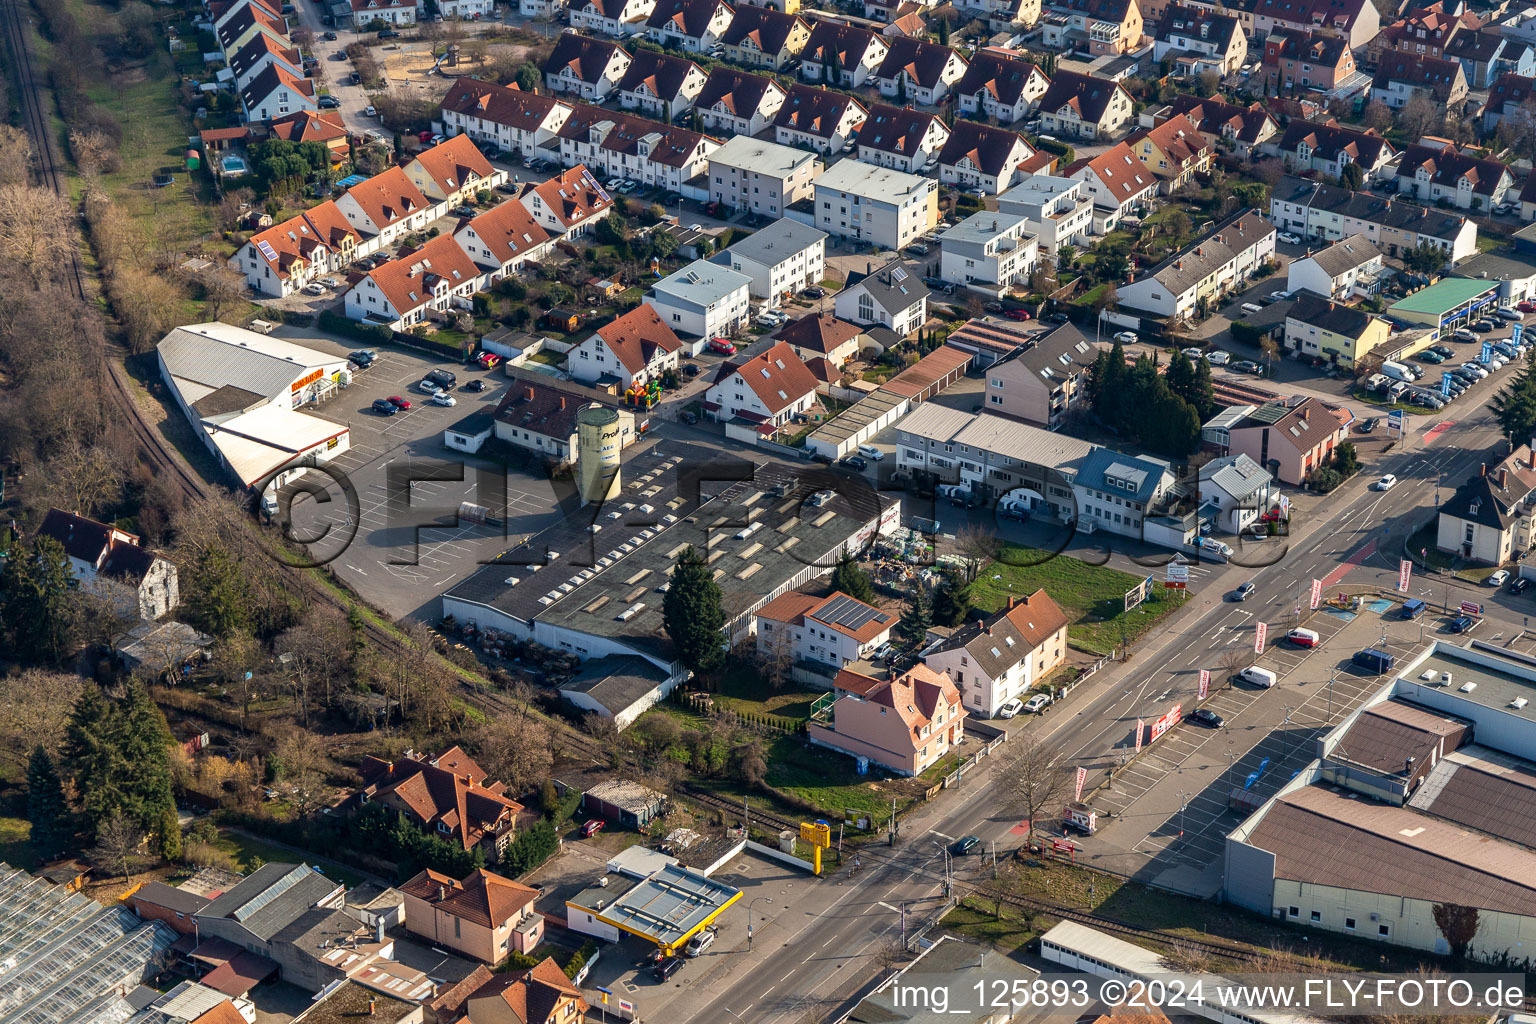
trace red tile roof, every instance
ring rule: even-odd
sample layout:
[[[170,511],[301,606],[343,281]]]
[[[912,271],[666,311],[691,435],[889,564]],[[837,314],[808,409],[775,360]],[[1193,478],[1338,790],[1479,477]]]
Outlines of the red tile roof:
[[[850,107],[855,111],[855,127],[867,117],[867,111],[857,100],[846,94],[798,83],[789,88],[785,101],[775,117],[775,126],[823,139],[831,139]]]
[[[550,96],[471,79],[456,79],[440,102],[440,109],[476,117],[524,131],[532,131],[544,123],[551,110],[561,105],[560,101]]]
[[[504,1004],[515,1020],[525,1024],[554,1024],[556,1008],[571,1000],[577,1008],[572,1019],[582,1019],[589,1008],[577,987],[567,979],[553,959],[549,957],[526,971],[499,975],[468,998],[466,1008],[473,1014],[474,1005],[483,999],[493,999]],[[493,1020],[502,1021],[504,1016],[497,1012]]]
[[[499,928],[531,907],[538,896],[538,891],[484,869],[478,869],[461,881],[427,868],[399,886],[400,891],[428,902],[449,915],[492,929]]]
[[[494,169],[468,135],[460,134],[418,153],[414,160],[445,194],[494,175]]]
[[[1118,203],[1123,203],[1156,183],[1156,179],[1145,167],[1126,143],[1122,141],[1095,158],[1079,162],[1067,170],[1066,176],[1071,177],[1084,168],[1092,169],[1099,180],[1111,193]]]
[[[344,239],[351,237],[355,245],[360,236],[333,201],[327,201],[253,236],[250,241],[260,256],[269,263],[280,278],[286,279],[296,264],[314,262],[319,255],[340,250]],[[276,260],[267,260],[261,246],[263,242],[275,253]]]
[[[558,75],[569,67],[582,82],[595,83],[603,80],[606,71],[616,53],[628,56],[627,52],[614,43],[589,37],[573,32],[566,32],[561,34],[550,56],[541,69],[547,75]]]
[[[550,235],[532,216],[525,206],[517,199],[509,199],[471,219],[458,230],[470,227],[500,265],[505,264],[550,240]]]
[[[452,235],[444,234],[431,239],[414,251],[373,269],[366,274],[398,313],[404,314],[421,306],[432,298],[434,289],[440,282],[447,282],[452,289],[478,276],[480,272]]]
[[[984,174],[1005,179],[1005,183],[1016,167],[1034,155],[1034,151],[1019,133],[969,120],[957,120],[951,135],[938,156],[940,166],[952,166],[967,158]]]
[[[778,340],[801,348],[826,354],[831,352],[863,332],[860,327],[829,314],[809,314],[793,322],[780,331]]]
[[[388,169],[352,187],[345,193],[354,200],[373,224],[381,230],[429,206],[428,200],[399,166]]]
[[[298,143],[308,141],[327,142],[348,138],[349,134],[339,111],[301,111],[271,121],[270,130],[274,137]]]
[[[580,164],[525,190],[522,198],[526,199],[530,193],[537,194],[542,203],[568,228],[574,227],[610,208],[614,202],[610,196],[598,186],[584,165]]]
[[[776,414],[817,389],[817,382],[804,363],[788,344],[780,340],[769,349],[739,365],[728,362],[723,365],[717,377],[717,382],[725,380],[733,373],[739,374],[747,385],[770,412]]]
[[[669,353],[681,348],[681,341],[649,304],[643,304],[597,330],[595,334],[615,355],[631,375],[641,373],[661,353]]]
[[[947,140],[950,133],[936,114],[922,112],[909,107],[899,108],[884,104],[872,104],[857,137],[859,147],[906,157],[919,152],[923,142],[934,126],[938,125],[941,134]]]
[[[797,25],[809,29],[802,18],[766,7],[757,6],[749,2],[736,5],[731,24],[722,34],[721,41],[725,46],[742,46],[749,42],[760,52],[772,56],[779,54]]]
[[[434,828],[439,821],[449,825],[453,835],[469,850],[483,837],[485,827],[513,818],[522,810],[522,805],[507,797],[501,783],[486,784],[484,770],[456,745],[436,758],[424,755],[393,762],[366,756],[360,770],[364,784],[363,795],[372,800],[392,795],[399,799],[422,826]]]

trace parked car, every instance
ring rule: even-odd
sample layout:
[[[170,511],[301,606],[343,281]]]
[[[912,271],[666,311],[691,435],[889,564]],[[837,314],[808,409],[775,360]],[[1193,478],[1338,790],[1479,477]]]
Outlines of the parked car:
[[[386,400],[394,405],[398,409],[403,411],[411,409],[411,401],[400,396],[389,396]]]
[[[1477,340],[1477,334],[1466,328],[1457,328],[1452,333],[1453,337],[1464,342],[1473,342]]]
[[[818,286],[812,286],[802,290],[801,294],[805,297],[813,299],[820,299],[825,297],[827,293],[824,289]]]
[[[1054,312],[1042,317],[1042,321],[1057,324],[1064,324],[1068,322],[1070,318],[1067,314],[1059,312]]]
[[[1431,346],[1429,350],[1447,359],[1453,357],[1455,354],[1454,350],[1444,345]]]
[[[603,830],[605,823],[602,819],[590,819],[584,823],[581,829],[581,834],[583,838],[590,838]]]
[[[422,393],[430,396],[441,392],[442,388],[435,383],[429,380],[421,380],[417,386],[417,390]]]
[[[737,351],[736,346],[731,342],[722,338],[713,338],[708,344],[708,348],[715,352],[726,355],[735,355]]]
[[[1293,245],[1301,243],[1301,238],[1293,233],[1287,232],[1282,232],[1277,235],[1278,241]]]
[[[1003,311],[1003,316],[1009,319],[1017,321],[1030,321],[1031,315],[1027,310],[1019,309],[1007,309]]]
[[[1207,352],[1205,357],[1212,366],[1226,366],[1230,361],[1230,355],[1224,351],[1218,350],[1212,350]]]
[[[326,31],[322,37],[325,41],[337,41],[338,37],[337,33],[334,31]]]
[[[1500,318],[1513,322],[1523,321],[1525,315],[1517,309],[1505,307],[1496,310],[1494,315]]]
[[[439,391],[431,396],[430,401],[435,405],[447,407],[454,407],[457,403],[456,398],[445,391]]]
[[[355,363],[361,365],[365,365],[378,359],[378,354],[376,350],[368,349],[360,349],[350,352],[348,358]]]
[[[381,40],[391,39],[399,37],[399,33],[395,30],[386,28],[378,32],[377,38]]]
[[[1125,344],[1135,343],[1138,339],[1138,335],[1134,332],[1128,331],[1123,331],[1115,334],[1113,340]]]
[[[1508,588],[1509,592],[1517,594],[1524,592],[1531,584],[1530,578],[1522,576],[1518,576],[1511,581]]]
[[[466,383],[461,389],[470,392],[477,393],[485,391],[487,386],[484,380],[477,378]]]
[[[1515,309],[1523,313],[1527,313],[1536,312],[1536,302],[1527,301],[1523,301],[1516,304]]]
[[[1305,628],[1297,628],[1290,630],[1284,638],[1295,646],[1310,648],[1315,647],[1320,643],[1320,636],[1316,631]]]
[[[696,364],[689,363],[682,366],[682,373],[686,376],[690,378],[696,377],[702,371],[701,367]]]
[[[1224,719],[1214,711],[1200,707],[1190,714],[1189,719],[1195,723],[1213,728],[1220,728],[1224,723]]]
[[[858,446],[858,453],[871,461],[880,461],[884,459],[885,455],[883,451],[874,445],[865,443]]]
[[[373,411],[386,416],[392,416],[398,413],[400,409],[388,399],[381,398],[373,401],[372,406]]]
[[[1476,625],[1479,620],[1470,616],[1459,616],[1451,621],[1448,625],[1448,630],[1452,633],[1463,633],[1468,632]]]
[[[325,294],[326,290],[324,286],[316,282],[308,285],[304,287],[303,292],[308,295],[317,296]]]
[[[666,982],[684,966],[685,962],[682,958],[673,956],[663,959],[650,969],[654,979],[659,982]]]
[[[999,706],[996,715],[997,718],[1005,720],[1011,719],[1017,715],[1023,708],[1023,701],[1018,698],[1011,698]]]
[[[1491,333],[1495,328],[1494,323],[1484,320],[1479,320],[1471,325],[1471,330],[1480,334]]]
[[[861,456],[857,455],[850,455],[842,458],[839,463],[844,466],[855,470],[861,472],[866,469],[868,465],[868,461]]]
[[[1255,584],[1251,581],[1245,581],[1234,590],[1231,595],[1231,599],[1236,602],[1245,602],[1256,590]]]
[[[1502,586],[1509,580],[1510,576],[1509,571],[1500,568],[1488,576],[1486,580],[1487,585],[1494,587],[1498,587]]]
[[[441,388],[448,388],[454,386],[457,381],[456,374],[451,371],[440,369],[435,369],[425,374],[425,380],[429,381],[437,385]]]
[[[1022,709],[1025,712],[1033,714],[1040,713],[1052,702],[1049,694],[1037,693],[1028,698],[1024,703]]]
[[[339,100],[335,97],[327,94],[319,97],[316,104],[322,109],[338,109],[341,105]]]
[[[1231,369],[1235,372],[1259,375],[1263,374],[1263,369],[1261,365],[1251,360],[1242,360],[1231,365]]]
[[[372,117],[377,116],[376,108],[370,104],[364,109],[365,116]]]
[[[1445,357],[1431,350],[1425,350],[1417,354],[1416,358],[1423,362],[1433,364],[1439,364],[1445,362]]]
[[[1379,421],[1377,417],[1370,417],[1361,422],[1359,428],[1360,432],[1368,434],[1373,432],[1376,428]]]
[[[698,932],[689,942],[685,950],[685,955],[689,957],[698,957],[708,950],[714,944],[716,937],[716,929],[711,927]]]
[[[951,843],[949,851],[952,856],[961,856],[969,854],[981,845],[980,837],[973,835],[965,835]]]
[[[698,415],[692,412],[685,410],[680,414],[680,418],[683,423],[690,425],[694,424],[698,422]]]

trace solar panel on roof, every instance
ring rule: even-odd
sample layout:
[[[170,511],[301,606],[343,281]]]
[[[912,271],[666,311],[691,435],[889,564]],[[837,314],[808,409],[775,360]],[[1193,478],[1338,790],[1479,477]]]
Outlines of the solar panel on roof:
[[[276,261],[277,257],[275,251],[265,239],[259,240],[255,243],[258,249],[265,258],[270,261]]]
[[[908,275],[904,267],[898,265],[898,266],[893,269],[892,275],[895,281],[900,282],[907,280]]]

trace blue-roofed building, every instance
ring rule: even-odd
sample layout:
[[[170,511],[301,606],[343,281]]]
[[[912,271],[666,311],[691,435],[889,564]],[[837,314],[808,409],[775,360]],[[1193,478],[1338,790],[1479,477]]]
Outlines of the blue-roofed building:
[[[1095,448],[1084,457],[1076,473],[1073,488],[1078,506],[1078,525],[1086,531],[1099,530],[1140,538],[1144,518],[1150,509],[1160,504],[1176,480],[1171,464],[1166,461],[1148,456],[1127,455],[1107,448]]]

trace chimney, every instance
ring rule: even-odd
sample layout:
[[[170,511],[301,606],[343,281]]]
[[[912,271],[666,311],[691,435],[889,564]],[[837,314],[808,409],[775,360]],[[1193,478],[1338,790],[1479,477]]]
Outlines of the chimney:
[[[375,918],[375,942],[379,944],[383,944],[385,940],[385,925],[382,915]]]
[[[1507,489],[1507,469],[1502,467],[1498,471],[1498,485],[1501,490]]]
[[[1405,757],[1405,775],[1411,777],[1413,772],[1415,762],[1415,758],[1411,756]]]
[[[535,396],[535,392],[533,386],[530,385],[525,388],[525,396],[528,401],[532,401]]]
[[[1486,463],[1482,463],[1480,466],[1480,477],[1486,477],[1486,473],[1487,469]]]
[[[560,409],[564,410],[566,406],[566,399],[564,396],[560,396]]]
[[[437,900],[440,902],[446,899],[446,887],[440,883],[437,887]]]
[[[1007,607],[1010,611],[1014,608],[1015,602],[1015,596],[1009,596],[1008,601]]]
[[[1309,421],[1310,415],[1310,405],[1303,405],[1301,412],[1303,421]]]
[[[368,1016],[373,1017],[376,1013],[376,999],[374,996],[370,996],[368,1006]]]

